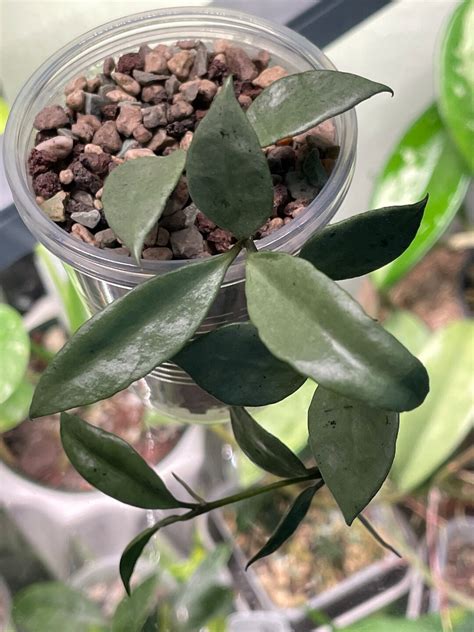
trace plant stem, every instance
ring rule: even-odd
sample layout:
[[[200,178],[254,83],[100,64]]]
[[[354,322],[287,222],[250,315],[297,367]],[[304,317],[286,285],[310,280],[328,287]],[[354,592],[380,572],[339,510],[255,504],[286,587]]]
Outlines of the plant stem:
[[[254,239],[248,238],[244,243],[244,244],[246,248],[249,252],[258,252],[258,250],[253,240]]]
[[[319,471],[315,468],[308,471],[307,475],[293,478],[283,479],[267,485],[255,488],[251,488],[210,502],[206,502],[198,505],[194,505],[192,509],[186,513],[169,517],[164,520],[162,526],[166,526],[173,523],[187,521],[218,508],[244,500],[287,486],[303,482],[308,482],[318,480],[323,484],[319,476]]]

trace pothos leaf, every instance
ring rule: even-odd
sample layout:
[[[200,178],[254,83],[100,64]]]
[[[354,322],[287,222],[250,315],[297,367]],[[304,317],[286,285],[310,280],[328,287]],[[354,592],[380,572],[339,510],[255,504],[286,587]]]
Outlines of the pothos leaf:
[[[231,231],[238,239],[250,237],[271,216],[273,201],[273,189],[269,167],[255,133],[246,116],[235,97],[232,79],[230,76],[225,82],[220,92],[214,100],[208,114],[200,123],[196,131],[188,153],[186,169],[190,194],[198,208],[221,227]]]
[[[0,433],[4,432],[14,427],[23,421],[27,417],[29,408],[33,394],[33,386],[25,378],[17,387],[7,400],[0,404]]]
[[[303,476],[307,474],[306,468],[297,456],[284,444],[276,437],[260,426],[244,408],[231,408],[231,422],[234,435],[239,446],[251,461],[264,470],[280,477],[288,477]]]
[[[122,242],[128,247],[138,262],[140,261],[141,253],[146,236],[158,220],[184,169],[186,154],[183,150],[177,150],[165,157],[144,157],[127,161],[115,168],[105,180],[104,189],[102,199],[105,215],[109,225]]]
[[[28,335],[24,327],[20,314],[14,309],[8,305],[4,304],[0,304],[0,404],[8,399],[13,393],[20,383],[24,375],[27,365],[29,357],[30,343]]]
[[[408,410],[417,406],[424,400],[429,388],[428,377],[423,365],[379,325],[366,315],[358,304],[340,287],[306,261],[285,254],[269,253],[255,253],[248,256],[246,290],[249,315],[258,330],[260,338],[273,354],[291,365],[296,370],[326,387],[342,394],[388,410]]]
[[[415,237],[423,217],[423,213],[428,199],[427,195],[422,201],[412,204],[382,208],[363,213],[338,223],[329,225],[306,242],[300,254],[302,258],[310,262],[322,272],[334,280],[347,279],[367,274],[391,262],[403,253]]]
[[[386,290],[405,275],[437,241],[449,225],[459,209],[465,197],[469,182],[463,163],[440,118],[435,105],[432,105],[418,118],[406,132],[394,150],[377,181],[372,200],[374,207],[404,204],[420,198],[428,192],[430,197],[419,229],[415,238],[406,250],[394,261],[372,273],[372,279],[379,289]]]
[[[247,115],[258,136],[261,145],[265,147],[283,138],[293,136],[307,130],[332,117],[345,112],[359,103],[381,92],[394,93],[389,87],[353,74],[329,70],[314,70],[283,77],[277,80],[264,90],[253,102],[247,111]]]
[[[273,553],[294,533],[299,525],[306,515],[308,511],[315,493],[325,484],[320,480],[316,485],[309,487],[299,494],[293,503],[288,512],[282,519],[266,543],[249,561],[246,566],[246,569],[256,561]]]
[[[218,291],[228,268],[239,250],[235,248],[228,253],[191,264],[145,282],[121,298],[113,302],[83,325],[56,356],[43,374],[35,392],[30,412],[32,418],[92,403],[111,396],[147,374],[158,365],[174,356],[192,336],[204,318]]]
[[[474,28],[474,4],[469,0],[461,2],[451,17],[442,45],[439,68],[440,75],[439,80],[440,91],[439,98],[440,113],[449,130],[472,173],[474,172],[474,47],[472,35]]]
[[[65,451],[73,466],[92,486],[106,494],[124,503],[141,508],[158,509],[176,508],[182,506],[167,489],[162,480],[132,447],[119,437],[92,425],[73,415],[61,413],[61,440]]]
[[[365,404],[342,396],[318,386],[308,412],[309,445],[325,482],[339,506],[349,526],[371,500],[380,488],[387,476],[394,458],[399,421],[398,414],[370,407]]]
[[[228,325],[198,337],[186,346],[173,360],[177,364],[183,368],[199,385],[212,395],[228,405],[239,406],[263,406],[279,401],[296,391],[306,380],[291,367],[273,356],[261,341],[254,325],[249,322]]]

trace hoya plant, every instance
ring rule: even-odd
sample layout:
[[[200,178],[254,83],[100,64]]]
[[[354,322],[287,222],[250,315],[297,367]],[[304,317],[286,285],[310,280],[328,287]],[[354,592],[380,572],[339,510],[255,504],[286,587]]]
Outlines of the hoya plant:
[[[188,153],[178,150],[166,157],[143,157],[120,165],[107,177],[103,195],[104,212],[111,227],[138,260],[146,233],[158,218],[184,169],[192,200],[207,217],[234,235],[238,241],[227,253],[194,262],[145,282],[101,311],[82,326],[51,362],[35,392],[30,412],[33,418],[61,411],[61,435],[64,448],[75,468],[97,489],[125,503],[142,508],[175,510],[140,534],[126,548],[119,567],[127,591],[135,564],[152,535],[167,525],[192,519],[217,508],[292,484],[303,488],[266,544],[248,564],[276,550],[298,528],[319,488],[327,484],[349,525],[358,518],[371,530],[362,512],[384,482],[394,458],[399,413],[419,407],[429,391],[427,371],[416,358],[366,313],[335,281],[367,274],[397,258],[411,243],[421,222],[427,198],[405,206],[379,208],[327,227],[309,239],[298,256],[258,250],[252,236],[272,214],[272,178],[262,148],[299,134],[379,93],[392,91],[388,87],[348,73],[320,70],[285,76],[267,87],[244,113],[235,98],[232,77],[228,78],[195,133]],[[187,500],[173,495],[158,475],[122,440],[65,411],[109,397],[170,359],[184,369],[202,388],[229,406],[233,433],[241,449],[255,464],[278,479],[269,484],[250,488],[210,502],[202,498],[175,474],[187,494]],[[264,406],[284,399],[309,379],[318,384],[307,415],[309,442],[315,463],[305,464],[284,443],[257,424],[245,407]],[[249,321],[230,325],[193,338],[213,302],[232,262],[239,256],[245,261],[245,288]],[[306,170],[309,178],[317,176],[317,161]]]

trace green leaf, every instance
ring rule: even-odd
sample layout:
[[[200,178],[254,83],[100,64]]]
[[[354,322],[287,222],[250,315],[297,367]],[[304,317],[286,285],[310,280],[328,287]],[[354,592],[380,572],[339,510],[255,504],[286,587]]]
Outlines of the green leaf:
[[[376,270],[397,258],[406,250],[415,237],[421,222],[427,201],[427,197],[417,203],[403,206],[395,206],[369,211],[335,224],[328,225],[321,231],[313,236],[303,247],[300,256],[310,262],[322,272],[334,280],[346,279],[360,276]]]
[[[0,304],[0,404],[8,399],[13,393],[20,383],[26,370],[29,358],[30,344],[28,335],[24,327],[20,314],[13,308],[5,304]]]
[[[236,441],[242,450],[251,461],[264,470],[280,477],[288,477],[303,476],[308,473],[305,467],[298,457],[284,444],[276,437],[268,432],[254,420],[250,414],[243,408],[232,408],[230,412],[232,428]]]
[[[272,353],[304,375],[310,377],[323,386],[347,396],[387,410],[408,410],[417,406],[425,399],[429,387],[427,374],[422,364],[379,325],[366,315],[358,304],[340,287],[306,261],[285,254],[269,253],[256,253],[248,256],[246,291],[249,315],[258,330],[259,336]]]
[[[4,432],[14,427],[23,421],[27,417],[29,408],[33,394],[33,386],[27,380],[23,380],[17,387],[7,400],[0,404],[0,433]]]
[[[115,168],[105,180],[104,189],[102,199],[105,215],[109,225],[122,242],[129,248],[135,258],[139,263],[145,238],[160,217],[165,207],[167,201],[174,189],[183,171],[186,159],[186,152],[182,150],[177,150],[165,157],[144,157],[127,161]]]
[[[474,322],[466,320],[454,323],[434,333],[420,354],[420,358],[426,365],[432,386],[431,391],[424,403],[419,409],[401,416],[396,458],[391,473],[391,477],[402,492],[409,491],[417,487],[432,475],[450,456],[471,429],[474,416]]]
[[[423,321],[410,312],[405,310],[399,310],[390,314],[388,318],[383,324],[384,328],[405,346],[413,354],[418,356],[419,353],[428,341],[430,337],[430,331]]]
[[[296,423],[296,420],[306,418],[308,409],[316,386],[314,382],[308,379],[301,388],[284,400],[275,404],[249,410],[252,415],[259,425],[276,436],[296,454],[300,453],[307,445],[308,437],[306,424]],[[239,452],[237,456],[237,471],[239,483],[242,487],[253,485],[262,478],[262,471],[249,460],[243,453]]]
[[[49,582],[31,585],[15,595],[12,612],[14,624],[23,632],[49,632],[58,631],[77,632],[100,632],[106,628],[105,622],[98,606],[78,592],[61,583]]]
[[[308,412],[309,445],[326,484],[333,495],[349,525],[367,505],[380,488],[387,476],[394,458],[398,426],[398,414],[374,408],[322,388],[318,387]]]
[[[288,365],[275,358],[262,343],[253,324],[249,323],[238,323],[223,327],[198,337],[184,348],[173,360],[187,372],[200,386],[227,405],[242,406],[264,406],[281,400],[295,391],[304,383],[305,379]]]
[[[327,173],[321,161],[318,148],[314,148],[308,152],[303,162],[302,169],[307,179],[310,184],[319,188],[322,188],[328,179]]]
[[[246,569],[256,561],[273,553],[293,534],[306,515],[310,507],[313,498],[316,492],[325,484],[321,481],[315,485],[307,488],[299,494],[291,506],[289,510],[277,526],[274,532],[265,544],[249,561],[246,566]]]
[[[372,206],[386,206],[406,204],[415,199],[419,199],[429,192],[430,199],[416,237],[406,251],[392,263],[373,273],[372,278],[379,289],[386,290],[395,283],[423,257],[438,240],[449,225],[459,209],[466,195],[469,180],[465,173],[463,164],[440,119],[435,106],[431,106],[407,131],[390,157],[377,181],[372,200]]]
[[[161,479],[154,471],[131,446],[119,437],[102,429],[89,424],[76,416],[61,413],[61,438],[63,447],[73,466],[92,486],[106,494],[124,503],[141,508],[158,509],[174,508],[182,506],[168,490]]]
[[[122,554],[120,561],[120,575],[126,591],[130,596],[131,591],[130,584],[131,579],[135,566],[145,547],[153,536],[163,527],[176,521],[176,515],[171,515],[161,520],[154,525],[146,529],[137,535],[127,546]]]
[[[174,356],[192,336],[204,318],[218,291],[228,268],[239,250],[233,249],[224,255],[216,256],[181,268],[143,283],[121,298],[116,300],[84,324],[49,365],[36,388],[30,413],[32,418],[70,409],[77,406],[89,404],[111,396],[147,374],[158,365]]]
[[[439,79],[439,102],[440,112],[442,117],[472,173],[474,173],[474,43],[472,35],[474,31],[474,4],[470,1],[465,0],[457,8],[453,14],[447,28],[443,41],[440,58]]]
[[[178,630],[194,632],[203,628],[208,621],[223,613],[229,614],[233,598],[232,590],[219,582],[219,572],[224,568],[230,557],[230,549],[225,546],[217,546],[206,558],[187,582],[183,584],[174,601],[174,612],[180,614],[180,620],[177,626]]]
[[[220,226],[232,232],[238,239],[247,238],[263,225],[272,213],[273,201],[273,188],[269,168],[254,131],[241,107],[235,98],[232,80],[230,76],[225,82],[222,89],[213,102],[208,114],[199,124],[188,152],[186,167],[189,188],[192,199],[199,209]]]
[[[247,115],[258,136],[261,145],[265,147],[281,139],[299,134],[330,118],[349,110],[359,103],[381,92],[388,92],[393,95],[391,88],[353,74],[329,70],[314,70],[286,76],[274,82],[257,97],[247,111]]]
[[[113,617],[112,626],[112,632],[141,632],[149,616],[157,605],[160,595],[158,591],[159,585],[159,579],[155,574],[145,580],[141,585],[136,588],[131,596],[126,596],[119,604]]]

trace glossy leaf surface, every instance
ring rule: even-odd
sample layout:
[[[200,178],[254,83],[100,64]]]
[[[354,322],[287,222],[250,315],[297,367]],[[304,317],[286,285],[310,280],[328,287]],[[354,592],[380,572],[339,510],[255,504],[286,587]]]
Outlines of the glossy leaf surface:
[[[183,171],[186,159],[186,153],[182,150],[177,150],[164,157],[144,157],[126,161],[114,169],[105,180],[102,198],[105,216],[110,227],[125,245],[129,248],[136,260],[140,261],[144,240],[161,215],[168,199],[175,187]]]
[[[23,380],[17,387],[7,400],[0,404],[0,433],[4,432],[14,427],[27,418],[29,408],[33,394],[33,386],[27,380]]]
[[[54,631],[81,632],[101,632],[107,628],[99,607],[80,593],[64,584],[57,582],[48,582],[30,585],[15,595],[12,612],[15,625],[23,632],[50,632]]]
[[[154,575],[149,577],[136,588],[131,596],[126,596],[119,604],[114,614],[112,622],[112,632],[143,632],[143,628],[147,620],[148,616],[152,613],[160,598],[159,587],[159,578]]]
[[[450,456],[472,427],[474,416],[474,322],[466,320],[453,323],[433,334],[419,356],[427,368],[432,386],[430,393],[422,406],[416,410],[401,416],[396,458],[391,473],[391,477],[401,491],[410,491],[428,479]]]
[[[463,164],[439,117],[435,106],[431,106],[408,130],[397,145],[377,181],[371,204],[376,207],[405,204],[421,198],[429,192],[429,201],[416,237],[404,253],[393,262],[373,273],[372,278],[379,289],[386,290],[404,276],[438,240],[447,228],[459,209],[465,197],[469,181],[465,173]]]
[[[389,87],[353,74],[329,70],[314,70],[286,76],[274,82],[255,99],[247,111],[247,115],[258,136],[261,145],[265,147],[281,139],[301,133],[332,117],[347,111],[359,103],[381,92],[393,93]]]
[[[321,482],[313,486],[307,488],[298,495],[287,513],[282,519],[266,543],[249,561],[246,566],[247,568],[258,560],[271,554],[277,550],[296,530],[306,515],[310,507],[313,498],[316,492],[322,487],[323,483]]]
[[[162,480],[132,447],[119,437],[92,425],[73,415],[61,413],[61,439],[63,447],[69,459],[77,471],[95,488],[120,501],[133,506],[152,509],[162,509],[180,507],[180,503],[175,499],[165,486]]]
[[[334,280],[341,280],[360,276],[373,271],[391,262],[403,253],[416,236],[427,201],[427,198],[414,204],[376,209],[327,226],[313,236],[303,247],[300,256],[310,262],[322,272]]]
[[[138,286],[132,291],[109,305],[86,323],[81,328],[56,356],[43,375],[36,389],[30,413],[34,417],[70,409],[76,406],[89,404],[111,396],[147,374],[158,365],[175,355],[192,336],[206,314],[218,291],[227,269],[236,254],[236,250],[185,266],[177,270],[152,279]]]
[[[306,468],[297,456],[284,444],[276,437],[260,426],[244,408],[231,408],[231,422],[234,435],[239,446],[251,461],[264,470],[280,477],[287,477],[304,476],[307,472]]]
[[[214,100],[208,114],[199,124],[188,152],[186,170],[191,197],[200,210],[222,228],[229,230],[239,239],[249,237],[262,226],[272,213],[273,201],[273,188],[269,168],[254,131],[241,107],[235,97],[232,80],[229,76],[220,92]]]
[[[380,410],[330,391],[319,386],[316,390],[308,414],[309,445],[326,484],[333,495],[349,525],[367,505],[378,491],[388,475],[394,456],[399,422],[397,413]]]
[[[239,406],[262,406],[282,400],[296,390],[304,383],[305,379],[287,364],[274,357],[262,343],[254,325],[250,323],[238,323],[222,327],[205,335],[199,336],[185,347],[173,360],[180,366],[203,388],[215,397],[228,405]]]
[[[407,410],[418,406],[426,396],[429,387],[427,374],[421,363],[380,326],[365,314],[359,305],[342,289],[308,262],[285,254],[259,253],[248,256],[246,292],[250,318],[257,327],[261,339],[273,354],[325,387],[374,406],[390,410]]]
[[[0,404],[9,398],[13,393],[20,383],[24,375],[28,363],[30,347],[29,338],[22,321],[20,314],[13,308],[5,304],[0,304]]]
[[[474,175],[474,16],[474,3],[468,0],[464,0],[457,8],[453,14],[449,23],[444,37],[441,51],[439,71],[439,105],[441,115],[466,162],[470,170]]]

